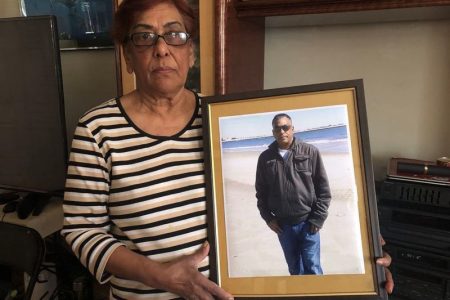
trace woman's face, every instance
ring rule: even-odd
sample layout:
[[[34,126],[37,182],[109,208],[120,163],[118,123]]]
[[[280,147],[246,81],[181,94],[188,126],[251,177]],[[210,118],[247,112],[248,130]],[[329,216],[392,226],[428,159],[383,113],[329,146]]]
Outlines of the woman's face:
[[[195,60],[192,41],[188,40],[186,44],[177,46],[167,45],[163,38],[159,38],[154,46],[135,46],[130,40],[125,47],[125,58],[127,66],[127,71],[135,73],[137,88],[153,95],[170,95],[178,92],[184,87],[189,69],[193,66]],[[182,16],[173,4],[169,3],[161,3],[144,12],[137,17],[130,31],[130,35],[137,32],[151,32],[160,35],[170,32],[175,32],[186,31]]]

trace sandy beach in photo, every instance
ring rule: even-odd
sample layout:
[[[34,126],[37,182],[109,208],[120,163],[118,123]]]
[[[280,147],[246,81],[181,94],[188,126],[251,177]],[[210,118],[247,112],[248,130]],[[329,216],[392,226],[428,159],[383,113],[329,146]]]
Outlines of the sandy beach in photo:
[[[222,161],[224,188],[225,219],[227,236],[227,248],[230,277],[279,276],[289,275],[286,262],[277,237],[275,233],[271,231],[260,216],[257,208],[254,186],[257,160],[261,151],[232,151],[225,150],[222,154]],[[346,153],[325,151],[321,152],[327,172],[332,192],[332,199],[329,211],[329,215],[321,231],[321,260],[324,274],[359,274],[364,273],[364,268],[360,238],[360,231],[356,196],[354,189],[353,168],[350,155]]]

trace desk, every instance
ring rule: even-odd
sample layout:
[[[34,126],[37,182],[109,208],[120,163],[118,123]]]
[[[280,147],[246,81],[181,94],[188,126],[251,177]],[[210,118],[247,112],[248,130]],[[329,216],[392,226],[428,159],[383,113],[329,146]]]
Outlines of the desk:
[[[0,205],[0,220],[2,219],[3,222],[21,225],[24,226],[35,229],[44,238],[62,229],[63,223],[63,218],[62,199],[58,198],[51,198],[39,216],[34,216],[31,214],[25,219],[18,219],[17,212],[13,212],[5,214],[3,212],[3,206],[5,205]]]

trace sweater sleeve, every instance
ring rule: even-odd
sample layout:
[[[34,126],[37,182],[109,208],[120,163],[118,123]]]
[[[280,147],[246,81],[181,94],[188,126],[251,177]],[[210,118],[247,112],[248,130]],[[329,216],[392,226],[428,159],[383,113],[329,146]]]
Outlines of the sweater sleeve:
[[[64,214],[64,224],[61,233],[79,260],[95,277],[101,283],[107,282],[112,276],[105,271],[107,260],[116,248],[123,245],[110,234],[111,221],[108,214],[109,182],[109,167],[92,133],[85,124],[79,123],[74,135],[71,152],[69,159],[63,206]]]
[[[328,215],[328,210],[331,200],[331,192],[325,168],[319,151],[317,149],[314,154],[313,165],[313,178],[314,188],[316,196],[316,200],[313,205],[312,210],[309,217],[309,222],[321,228],[323,225]]]

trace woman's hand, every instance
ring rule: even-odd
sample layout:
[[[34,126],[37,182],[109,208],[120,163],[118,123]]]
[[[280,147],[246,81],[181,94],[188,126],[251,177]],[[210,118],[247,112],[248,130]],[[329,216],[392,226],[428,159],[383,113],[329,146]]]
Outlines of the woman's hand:
[[[233,296],[221,288],[198,271],[198,267],[208,254],[210,248],[209,243],[205,242],[203,246],[193,254],[185,256],[173,261],[163,264],[162,267],[161,281],[158,285],[163,289],[170,291],[186,299],[192,300],[215,299],[223,299],[221,300],[233,299]]]
[[[390,294],[393,292],[394,284],[392,274],[388,268],[391,265],[392,259],[390,255],[384,251],[383,252],[383,257],[378,259],[377,259],[376,263],[379,265],[383,266],[385,270],[386,278],[385,288],[388,294]],[[384,246],[386,243],[382,237],[380,237],[382,246]]]
[[[134,252],[124,247],[119,247],[113,252],[108,261],[106,268],[108,272],[126,278],[144,283],[145,285],[171,292],[189,300],[211,300],[215,299],[224,300],[233,299],[233,296],[221,288],[198,271],[198,267],[208,254],[210,249],[209,245],[206,241],[203,246],[191,255],[187,255],[166,263],[160,263]]]

